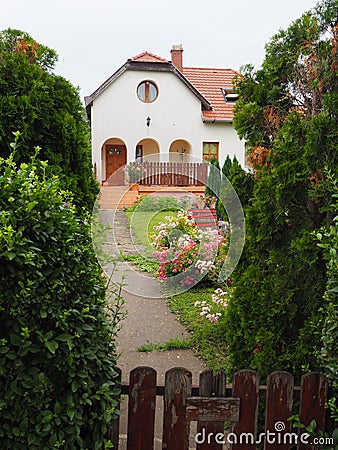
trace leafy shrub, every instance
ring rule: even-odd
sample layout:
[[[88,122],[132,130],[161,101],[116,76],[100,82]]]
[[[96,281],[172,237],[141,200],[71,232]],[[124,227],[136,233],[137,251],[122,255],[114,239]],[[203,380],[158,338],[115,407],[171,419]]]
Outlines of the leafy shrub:
[[[338,214],[334,219],[330,227],[321,229],[321,232],[317,233],[317,237],[320,241],[319,246],[324,249],[324,254],[326,262],[328,278],[322,311],[324,318],[322,325],[322,341],[323,347],[319,359],[325,373],[328,377],[332,384],[336,395],[338,395]],[[337,213],[338,207],[338,180],[333,183],[334,191],[333,198],[335,198],[335,202],[332,206],[332,211]]]
[[[85,116],[85,111],[80,98],[78,89],[63,77],[53,74],[52,70],[58,58],[55,51],[36,42],[33,38],[23,31],[8,29],[0,32],[0,52],[1,56],[0,73],[0,114],[1,118],[0,131],[0,157],[7,158],[11,152],[11,133],[16,130],[20,131],[22,138],[16,153],[16,162],[28,162],[33,154],[35,146],[41,146],[39,157],[50,162],[46,170],[59,176],[61,185],[65,188],[72,191],[74,195],[74,202],[82,208],[92,209],[100,188],[94,177],[91,157],[90,132]]]
[[[144,169],[143,171],[142,164],[138,162],[132,162],[130,163],[129,163],[125,170],[127,175],[129,179],[129,183],[138,183],[143,177]]]
[[[0,441],[2,450],[41,449],[63,448],[69,450],[103,448],[108,425],[116,414],[116,402],[113,397],[116,373],[114,369],[116,357],[114,340],[119,319],[119,306],[121,299],[118,292],[114,295],[115,307],[110,316],[108,312],[105,282],[93,250],[90,233],[90,220],[79,219],[68,195],[61,190],[58,178],[49,179],[46,175],[47,162],[22,163],[19,167],[10,159],[0,159],[0,393]]]
[[[224,236],[217,230],[205,229],[207,230],[199,230],[196,226],[191,216],[185,212],[179,211],[177,218],[167,217],[167,221],[155,227],[158,233],[153,236],[153,246],[159,250],[152,255],[157,258],[160,264],[158,271],[158,277],[162,280],[167,280],[175,276],[175,284],[191,286],[205,278],[215,283],[222,268],[227,254],[227,242]],[[176,275],[181,275],[176,279]]]

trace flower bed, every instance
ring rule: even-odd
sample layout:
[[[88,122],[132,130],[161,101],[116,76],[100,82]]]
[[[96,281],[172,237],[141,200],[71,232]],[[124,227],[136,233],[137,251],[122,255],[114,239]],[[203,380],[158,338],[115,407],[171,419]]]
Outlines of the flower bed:
[[[201,230],[197,228],[191,215],[183,211],[179,211],[177,218],[166,217],[166,221],[154,228],[157,232],[152,238],[152,245],[157,249],[152,255],[159,261],[160,265],[157,275],[162,280],[171,280],[173,284],[188,287],[192,286],[204,279],[216,284],[220,272],[227,256],[227,239],[217,230],[208,228]]]

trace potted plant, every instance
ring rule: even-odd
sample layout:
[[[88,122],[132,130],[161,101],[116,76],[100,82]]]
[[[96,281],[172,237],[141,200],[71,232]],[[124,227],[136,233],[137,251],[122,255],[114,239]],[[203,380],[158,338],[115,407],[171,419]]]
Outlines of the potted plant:
[[[142,164],[138,162],[133,162],[129,163],[126,169],[126,174],[128,175],[129,183],[132,184],[137,183],[141,180],[143,172]]]

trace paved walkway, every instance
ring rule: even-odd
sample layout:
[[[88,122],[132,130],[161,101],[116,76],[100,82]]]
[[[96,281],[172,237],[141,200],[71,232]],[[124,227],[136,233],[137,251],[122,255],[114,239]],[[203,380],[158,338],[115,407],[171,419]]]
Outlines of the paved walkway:
[[[126,302],[127,316],[123,323],[118,338],[118,350],[119,354],[118,365],[122,370],[122,381],[128,381],[130,371],[137,366],[150,366],[157,370],[157,384],[164,384],[164,376],[166,371],[173,367],[183,367],[191,371],[193,375],[193,384],[198,384],[199,373],[207,367],[190,349],[144,353],[137,351],[138,347],[147,343],[164,343],[170,339],[177,338],[185,338],[189,336],[185,328],[170,310],[160,288],[160,282],[152,276],[147,275],[138,271],[130,264],[125,261],[118,261],[113,277],[118,283],[124,275],[126,284],[123,290],[123,296]],[[105,246],[106,250],[112,255],[119,256],[120,252],[124,254],[133,254],[142,253],[142,246],[135,244],[126,216],[123,211],[101,210],[101,223],[110,224],[111,228],[107,235]],[[155,425],[155,449],[161,449],[162,415],[162,403],[158,401],[156,414],[158,421]],[[127,424],[126,403],[123,401],[121,411],[121,440],[119,448],[125,448],[126,428]],[[106,265],[105,269],[109,274],[112,270],[112,266]]]
[[[123,290],[123,296],[126,302],[127,316],[123,322],[121,331],[118,337],[118,351],[120,355],[118,363],[123,373],[123,380],[127,381],[130,370],[141,365],[151,366],[158,371],[158,383],[163,384],[165,371],[175,366],[185,367],[193,373],[193,383],[198,384],[199,373],[207,367],[191,350],[172,350],[160,352],[141,353],[136,349],[147,342],[158,343],[164,343],[170,339],[177,338],[186,338],[190,336],[185,328],[167,306],[166,300],[160,289],[160,282],[154,277],[139,271],[129,263],[123,260],[118,262],[113,277],[114,281],[120,281],[122,276],[125,276],[125,286]],[[102,223],[111,225],[111,229],[107,235],[106,249],[114,256],[119,256],[120,252],[124,254],[133,254],[142,253],[142,246],[135,244],[126,216],[123,211],[102,210],[101,215]],[[108,264],[105,268],[109,274],[113,268]]]

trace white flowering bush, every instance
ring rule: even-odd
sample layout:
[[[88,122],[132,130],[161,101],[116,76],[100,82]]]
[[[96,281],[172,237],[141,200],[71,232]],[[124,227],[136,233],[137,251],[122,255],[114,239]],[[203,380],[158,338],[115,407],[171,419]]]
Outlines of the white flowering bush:
[[[196,301],[194,304],[195,307],[201,310],[200,312],[200,316],[206,319],[212,323],[217,323],[224,313],[225,308],[228,306],[228,300],[229,296],[228,292],[219,288],[214,291],[211,298],[211,301]]]
[[[184,246],[184,243],[190,240],[196,240],[198,235],[198,230],[192,215],[185,211],[179,210],[177,216],[177,217],[166,216],[166,221],[153,228],[157,232],[151,237],[153,246],[158,250],[161,251],[168,249],[172,245],[177,245]]]

